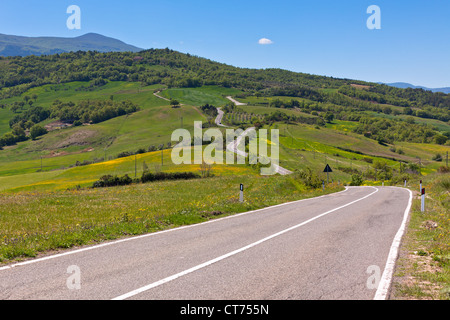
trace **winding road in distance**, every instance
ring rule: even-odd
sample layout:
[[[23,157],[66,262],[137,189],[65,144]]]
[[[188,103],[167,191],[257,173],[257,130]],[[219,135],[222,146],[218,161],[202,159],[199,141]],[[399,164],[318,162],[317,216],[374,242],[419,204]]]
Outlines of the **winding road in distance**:
[[[412,195],[408,189],[392,187],[349,187],[342,192],[280,205],[210,221],[205,223],[109,242],[7,266],[0,267],[0,299],[103,299],[107,300],[148,299],[168,300],[177,299],[195,300],[286,299],[384,299],[388,296],[390,281],[399,246],[410,208]]]

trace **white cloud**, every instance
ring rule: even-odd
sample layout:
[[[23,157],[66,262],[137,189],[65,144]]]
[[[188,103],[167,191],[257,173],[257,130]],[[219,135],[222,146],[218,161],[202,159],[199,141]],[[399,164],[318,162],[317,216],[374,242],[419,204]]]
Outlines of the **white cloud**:
[[[257,42],[261,45],[268,45],[273,44],[273,41],[269,39],[265,38],[262,38]]]

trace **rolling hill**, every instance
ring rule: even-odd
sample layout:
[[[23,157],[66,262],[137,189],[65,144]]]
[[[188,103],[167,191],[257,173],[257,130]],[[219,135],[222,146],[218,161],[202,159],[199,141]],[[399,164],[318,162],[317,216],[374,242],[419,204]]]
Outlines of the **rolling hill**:
[[[434,92],[441,92],[447,94],[449,94],[450,92],[450,87],[436,88],[429,88],[421,86],[416,86],[409,83],[401,82],[397,82],[395,83],[387,83],[387,85],[399,88],[403,88],[404,89],[408,88],[419,89],[428,90]]]
[[[101,169],[102,163],[114,173],[135,175],[134,154],[170,148],[171,132],[181,126],[193,130],[193,120],[209,121],[209,116],[201,111],[201,106],[208,104],[224,108],[225,114],[224,120],[230,127],[248,127],[257,124],[262,127],[281,129],[281,164],[291,170],[309,167],[319,171],[323,161],[334,161],[334,165],[342,169],[336,176],[343,180],[350,181],[352,173],[368,171],[367,164],[380,160],[398,170],[399,163],[410,163],[413,171],[417,171],[417,159],[420,158],[423,172],[436,171],[442,163],[432,160],[436,154],[445,155],[450,137],[450,95],[414,89],[402,89],[357,80],[326,77],[275,69],[260,70],[239,68],[168,49],[151,49],[138,52],[71,52],[48,56],[0,57],[0,150],[0,176],[6,189],[22,188],[29,189],[88,186],[98,177],[89,173],[92,164],[96,175],[107,174],[108,170]],[[50,131],[32,140],[28,133],[34,125],[47,127]],[[232,96],[247,105],[230,107],[226,96]],[[120,168],[113,165],[120,154],[128,164]],[[170,108],[169,99],[176,99],[184,105],[180,108]],[[165,160],[165,170],[187,169],[171,167]],[[54,179],[55,170],[61,172],[61,180]],[[380,177],[367,173],[367,178],[375,180]],[[225,168],[217,171],[232,172],[236,168]],[[153,95],[157,90],[166,100]],[[22,179],[15,179],[14,175],[27,175]],[[66,175],[74,177],[70,181],[63,179]],[[60,182],[48,185],[49,180]],[[315,161],[320,154],[321,161]]]
[[[49,37],[29,37],[10,35],[0,34],[0,56],[9,56],[48,55],[67,52],[86,51],[111,52],[119,52],[128,51],[135,52],[143,50],[118,40],[95,33],[89,33],[87,34],[73,38]]]

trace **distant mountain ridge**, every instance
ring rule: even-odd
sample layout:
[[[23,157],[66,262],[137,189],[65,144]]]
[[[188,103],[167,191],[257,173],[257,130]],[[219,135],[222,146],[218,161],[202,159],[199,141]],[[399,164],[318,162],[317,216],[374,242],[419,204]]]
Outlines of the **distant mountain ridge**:
[[[0,34],[0,56],[10,56],[47,55],[75,51],[121,52],[128,51],[135,52],[142,51],[143,49],[127,44],[119,40],[94,33],[88,33],[81,36],[72,38],[54,37],[29,37],[10,35]]]
[[[409,83],[401,82],[398,82],[394,83],[385,83],[386,85],[404,89],[406,88],[421,89],[428,90],[434,92],[442,92],[448,94],[450,93],[450,87],[436,88],[429,88],[421,86],[416,86]]]

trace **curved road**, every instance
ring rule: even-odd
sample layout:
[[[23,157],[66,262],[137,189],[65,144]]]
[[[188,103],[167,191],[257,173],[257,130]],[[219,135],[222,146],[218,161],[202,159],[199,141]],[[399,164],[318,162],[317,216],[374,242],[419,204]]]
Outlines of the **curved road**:
[[[388,293],[391,270],[396,258],[396,250],[404,228],[411,201],[411,192],[407,189],[391,187],[349,187],[345,191],[316,198],[289,203],[194,225],[88,247],[0,268],[0,299],[197,299],[215,300],[260,299],[370,299]]]
[[[224,112],[220,109],[222,108],[217,108],[218,114],[215,120],[216,125],[223,127],[227,127],[226,126],[222,124],[222,120],[224,115]]]
[[[238,147],[241,142],[242,139],[247,135],[249,131],[255,130],[255,127],[249,127],[238,136],[233,142],[229,143],[226,147],[227,150],[235,153],[241,156],[246,157],[247,157],[247,153],[244,151],[239,149]],[[271,164],[274,168],[275,173],[277,173],[281,175],[288,175],[293,173],[293,172],[280,166],[276,164],[273,163]],[[216,122],[217,124],[217,120],[216,118]]]

